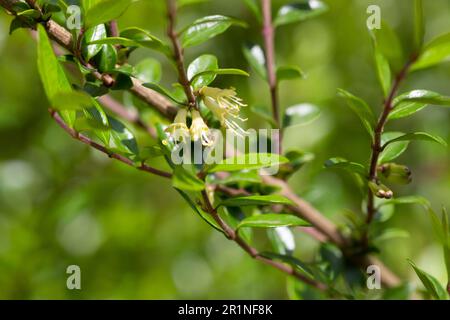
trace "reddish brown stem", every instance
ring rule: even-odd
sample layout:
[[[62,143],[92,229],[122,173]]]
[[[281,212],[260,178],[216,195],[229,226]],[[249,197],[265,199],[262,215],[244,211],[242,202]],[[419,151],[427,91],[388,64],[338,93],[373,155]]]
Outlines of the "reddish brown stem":
[[[329,288],[324,284],[312,279],[300,273],[291,266],[285,264],[280,262],[269,259],[263,256],[259,253],[257,249],[251,246],[244,240],[240,237],[238,233],[229,226],[220,216],[217,211],[213,206],[210,201],[205,190],[202,193],[203,200],[205,204],[206,210],[209,213],[222,229],[226,237],[236,243],[253,258],[277,269],[289,275],[293,276],[304,283],[324,292]]]
[[[145,164],[140,164],[142,165],[136,167],[133,161],[119,154],[112,152],[102,145],[97,143],[88,137],[78,132],[72,128],[68,126],[60,116],[57,111],[53,109],[49,109],[49,112],[52,117],[62,129],[64,129],[70,136],[79,141],[107,155],[111,158],[115,159],[130,166],[137,168],[139,170],[153,174],[162,177],[167,178],[171,178],[172,174],[149,166]]]
[[[178,73],[179,82],[182,86],[188,100],[189,106],[191,108],[197,109],[196,102],[196,98],[191,86],[191,84],[186,73],[185,65],[184,60],[184,53],[176,31],[176,23],[177,9],[175,0],[167,0],[168,16],[169,23],[167,33],[172,43],[173,49],[173,55],[177,69]]]
[[[383,106],[383,110],[380,116],[374,131],[374,137],[372,147],[372,153],[370,163],[369,176],[369,180],[376,183],[378,179],[377,173],[377,169],[380,156],[383,150],[382,141],[382,134],[384,133],[384,129],[390,114],[394,107],[393,102],[401,84],[406,78],[411,66],[416,60],[418,56],[413,55],[398,74],[395,79],[388,96],[385,101]],[[368,244],[368,230],[374,218],[376,212],[375,205],[375,197],[372,191],[369,188],[368,192],[367,209],[367,215],[366,219],[367,229],[363,236],[363,244],[366,248]]]

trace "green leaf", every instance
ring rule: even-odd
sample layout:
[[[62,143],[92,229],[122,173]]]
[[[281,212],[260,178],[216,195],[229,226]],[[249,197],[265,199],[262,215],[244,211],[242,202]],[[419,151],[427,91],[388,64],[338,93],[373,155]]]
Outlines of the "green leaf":
[[[221,202],[219,206],[234,206],[238,207],[243,206],[248,206],[271,205],[292,205],[292,202],[288,199],[280,195],[256,195],[252,196],[239,197],[229,198]]]
[[[209,213],[205,212],[190,198],[188,194],[183,191],[179,189],[175,188],[175,189],[186,201],[193,210],[206,222],[211,226],[217,230],[223,233],[224,233],[220,226],[218,224]]]
[[[269,228],[293,226],[310,226],[310,224],[299,218],[295,216],[286,214],[274,214],[276,213],[270,214],[262,214],[251,216],[242,220],[239,224],[236,229],[247,227],[258,228]]]
[[[400,141],[410,141],[417,140],[435,142],[442,145],[442,146],[447,147],[447,144],[445,140],[438,136],[436,136],[423,132],[415,132],[417,133],[412,133],[406,134],[394,139],[388,141],[385,145],[387,145]]]
[[[423,1],[421,0],[414,0],[414,2],[415,30],[414,36],[415,42],[415,46],[416,50],[420,50],[422,48],[424,40],[425,30],[425,24],[423,6]]]
[[[306,125],[317,119],[321,115],[321,111],[317,106],[308,103],[304,103],[293,106],[287,108],[283,120],[283,127],[286,128],[292,126]]]
[[[407,117],[416,113],[427,107],[427,104],[425,103],[410,101],[406,101],[398,104],[388,116],[388,120],[393,120]]]
[[[398,205],[413,204],[417,204],[421,205],[426,208],[429,208],[431,205],[429,201],[425,198],[420,196],[405,196],[407,197],[402,197],[388,200],[381,203],[378,207],[379,208],[389,205]]]
[[[178,7],[179,9],[183,8],[187,6],[203,3],[210,1],[211,0],[179,0],[177,1]]]
[[[206,73],[202,75],[201,73],[207,71],[215,70],[219,68],[218,62],[217,58],[213,55],[206,54],[202,55],[193,61],[189,66],[187,71],[188,79],[190,80],[193,87],[196,90],[208,85],[213,82],[216,77],[216,73]]]
[[[411,70],[414,71],[423,69],[435,66],[442,63],[450,61],[450,33],[447,33],[440,36],[433,40],[428,44],[427,44],[416,62],[412,65]]]
[[[121,16],[131,4],[133,0],[103,0],[98,2],[97,2],[87,10],[85,18],[85,29],[114,20]]]
[[[223,160],[217,164],[214,164],[205,170],[210,173],[224,171],[229,172],[234,171],[238,171],[247,169],[258,169],[262,168],[271,167],[285,163],[290,161],[286,158],[277,154],[253,153],[248,154],[235,156]]]
[[[205,185],[203,181],[199,179],[196,175],[188,171],[181,166],[176,166],[173,175],[172,180],[172,184],[174,188],[186,191],[201,191],[205,189]]]
[[[114,46],[107,44],[109,45],[103,45],[102,49],[98,57],[98,67],[99,71],[103,73],[109,71],[114,70],[117,62],[117,52]]]
[[[246,59],[251,67],[262,79],[267,80],[266,60],[264,51],[263,50],[260,46],[255,44],[256,45],[247,45],[243,47],[243,52]]]
[[[280,66],[282,67],[278,67],[276,73],[278,82],[280,82],[284,80],[290,80],[300,78],[305,78],[305,75],[303,71],[299,68],[295,66]]]
[[[87,108],[93,105],[93,101],[91,97],[87,94],[83,92],[79,91],[73,91],[69,92],[62,92],[56,93],[53,99],[53,107],[58,110],[82,110]]]
[[[162,77],[162,70],[161,63],[157,60],[153,58],[147,58],[142,60],[135,66],[134,70],[134,76],[138,79],[144,82],[151,83],[159,83]]]
[[[38,33],[39,37],[38,44],[38,54],[37,61],[40,77],[46,94],[52,105],[57,94],[69,93],[73,91],[69,81],[54,53],[53,48],[45,30],[42,25],[38,25]],[[65,122],[72,126],[76,115],[74,111],[63,111],[61,114]],[[56,101],[58,105],[60,104]]]
[[[347,100],[349,106],[356,114],[359,117],[370,136],[374,137],[374,128],[376,124],[376,119],[374,114],[372,110],[364,100],[355,96],[347,91],[342,89],[338,89],[339,95]]]
[[[176,103],[181,105],[185,104],[184,102],[179,100],[174,94],[165,88],[160,85],[156,83],[144,83],[143,86],[151,89],[167,97]]]
[[[375,61],[377,69],[377,73],[379,81],[381,85],[384,94],[384,98],[388,96],[391,89],[391,83],[392,79],[390,66],[388,61],[384,55],[381,52],[377,45],[375,43]]]
[[[264,252],[260,255],[271,260],[277,260],[281,261],[290,265],[294,268],[298,270],[311,277],[313,276],[313,273],[310,267],[305,263],[291,256],[272,253],[266,252]]]
[[[404,63],[403,53],[403,49],[400,41],[397,35],[391,27],[383,20],[381,24],[381,29],[377,29],[371,30],[371,34],[379,51],[389,62],[391,66],[398,67]]]
[[[401,103],[406,102],[416,102],[428,104],[441,105],[450,106],[450,97],[443,96],[440,94],[432,91],[426,90],[412,90],[414,91],[407,92],[395,98],[393,102],[394,108]]]
[[[88,44],[93,45],[97,45],[101,47],[101,45],[107,44],[112,45],[119,45],[127,47],[141,47],[140,43],[131,39],[126,38],[122,37],[104,37],[106,38],[95,40],[89,41]]]
[[[325,3],[319,0],[303,0],[298,2],[286,5],[280,8],[278,12],[274,21],[274,25],[278,27],[284,25],[303,21],[317,16],[327,11],[328,7]]]
[[[382,299],[385,300],[409,300],[410,296],[413,291],[413,290],[410,284],[406,283],[397,287],[391,288],[386,289],[383,294]]]
[[[437,300],[448,300],[449,297],[446,291],[436,278],[431,275],[420,269],[410,260],[408,260],[408,261],[413,268],[415,272],[425,287],[427,291],[431,296]]]
[[[181,42],[183,47],[185,48],[201,44],[202,43],[224,32],[233,25],[238,26],[245,27],[246,24],[236,19],[220,15],[213,15],[204,17],[197,20],[192,24],[180,32],[181,36]]]
[[[360,175],[365,178],[369,175],[366,168],[361,164],[353,162],[351,162],[343,158],[331,158],[325,162],[325,166],[326,168],[330,168],[343,169],[351,173],[355,173]]]
[[[230,75],[247,76],[248,78],[249,74],[248,73],[242,70],[233,68],[228,68],[226,69],[216,69],[203,71],[197,74],[192,78],[194,83],[195,82],[197,81],[199,77],[209,76],[214,75],[214,76],[221,75]],[[195,85],[199,88],[203,87],[201,86]]]
[[[391,229],[386,229],[382,231],[382,233],[376,236],[373,240],[374,241],[378,243],[394,239],[403,238],[410,238],[410,233],[404,230],[396,228],[389,228]]]
[[[244,0],[245,5],[250,9],[255,16],[260,23],[262,19],[262,17],[261,10],[257,2],[257,0]]]
[[[275,121],[271,112],[266,107],[257,105],[253,105],[249,107],[252,112],[268,122],[274,129],[277,125]]]
[[[291,255],[295,249],[295,241],[294,236],[291,230],[287,227],[279,227],[272,229],[267,229],[266,232],[270,242],[271,242],[273,248],[277,254],[287,255]]]
[[[409,141],[398,141],[388,145],[381,154],[379,158],[379,164],[383,163],[390,162],[398,157],[406,151],[409,145]],[[382,136],[382,145],[385,145],[389,141],[393,140],[400,137],[404,135],[404,133],[398,132],[385,132]]]
[[[116,151],[126,155],[139,155],[139,150],[137,142],[135,137],[131,130],[126,127],[122,122],[111,116],[108,116],[108,121],[110,125],[112,130],[111,132],[111,136],[114,142]]]
[[[129,44],[123,44],[129,46],[138,46],[148,48],[162,53],[167,56],[171,57],[172,51],[170,47],[161,40],[150,33],[146,30],[136,27],[131,27],[121,31],[120,38],[115,39],[121,39],[125,38],[133,41],[135,43]]]
[[[83,40],[84,47],[83,48],[83,55],[86,61],[89,61],[95,56],[102,50],[103,45],[95,43],[96,41],[104,39],[107,37],[106,29],[104,24],[100,24],[96,26],[87,30],[84,35]],[[89,44],[94,43],[95,44]]]

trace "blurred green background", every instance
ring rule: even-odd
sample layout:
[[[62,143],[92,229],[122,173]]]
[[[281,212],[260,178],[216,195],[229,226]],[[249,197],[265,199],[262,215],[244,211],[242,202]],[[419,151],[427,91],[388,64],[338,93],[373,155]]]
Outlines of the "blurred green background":
[[[48,105],[37,73],[35,44],[27,31],[21,29],[8,37],[10,18],[2,12],[0,22],[0,298],[27,299],[73,298],[92,299],[171,299],[178,298],[283,299],[288,297],[285,276],[248,258],[238,247],[213,230],[194,213],[165,180],[141,173],[109,159],[72,140],[51,120],[46,111]],[[294,189],[338,223],[346,209],[359,211],[361,199],[352,179],[341,173],[323,170],[323,161],[338,155],[365,164],[369,156],[370,141],[358,120],[337,95],[337,88],[344,88],[366,99],[379,112],[382,100],[374,69],[370,39],[366,27],[367,7],[372,4],[381,5],[383,17],[399,34],[406,53],[412,46],[412,0],[327,0],[331,11],[320,17],[297,25],[281,27],[276,36],[278,64],[296,64],[308,74],[307,79],[282,83],[281,100],[284,107],[303,102],[316,103],[322,110],[322,116],[310,125],[288,129],[284,148],[299,148],[316,153],[316,159],[291,180]],[[386,227],[404,228],[412,236],[383,243],[381,258],[403,278],[417,282],[405,259],[409,258],[444,282],[446,278],[440,249],[433,235],[427,215],[417,206],[400,207]],[[181,11],[180,27],[201,16],[219,13],[237,17],[250,23],[248,29],[234,29],[206,44],[187,51],[186,60],[191,61],[200,54],[209,53],[218,55],[221,66],[248,69],[240,48],[247,41],[262,42],[256,21],[240,0],[213,0]],[[450,150],[436,145],[417,142],[398,160],[410,167],[414,174],[414,184],[394,189],[397,195],[419,194],[430,199],[437,210],[442,204],[450,208]],[[141,26],[163,37],[166,28],[164,0],[143,0],[134,4],[119,21],[120,27]],[[428,131],[450,140],[450,109],[431,107],[410,118],[391,122],[390,129],[408,131]],[[412,74],[402,89],[429,89],[450,96],[450,64]],[[268,106],[268,87],[253,73],[249,79],[226,77],[216,82],[217,86],[234,86],[248,104]],[[446,0],[425,1],[428,39],[450,30],[450,2]],[[317,244],[311,238],[296,232],[297,256],[312,260]],[[66,267],[73,264],[81,266],[82,291],[66,289]],[[175,81],[174,69],[158,55],[144,50],[134,53],[133,62],[152,55],[163,62],[165,84]],[[251,117],[250,126],[264,126],[263,122]],[[274,1],[275,10],[288,1]]]

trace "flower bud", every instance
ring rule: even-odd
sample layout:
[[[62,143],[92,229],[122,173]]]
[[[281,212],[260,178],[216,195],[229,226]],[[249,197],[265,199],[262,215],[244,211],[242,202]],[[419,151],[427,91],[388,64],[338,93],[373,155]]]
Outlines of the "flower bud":
[[[410,169],[406,166],[393,163],[388,163],[382,165],[378,167],[378,171],[382,177],[384,177],[388,182],[398,184],[409,184],[412,180],[411,176],[412,174]]]
[[[382,184],[378,184],[370,180],[368,184],[370,189],[376,197],[383,199],[392,199],[394,195],[393,191],[391,190],[386,186]]]

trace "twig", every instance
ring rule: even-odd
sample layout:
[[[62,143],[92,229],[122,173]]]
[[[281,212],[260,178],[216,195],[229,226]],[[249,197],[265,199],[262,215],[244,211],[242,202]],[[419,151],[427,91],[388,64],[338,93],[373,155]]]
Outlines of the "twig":
[[[202,195],[207,211],[219,225],[222,229],[229,240],[233,241],[236,243],[253,258],[264,263],[273,267],[289,275],[291,275],[303,282],[321,291],[325,291],[328,289],[327,285],[312,279],[300,273],[291,266],[285,264],[280,262],[269,259],[263,256],[259,253],[257,249],[251,246],[242,239],[237,232],[227,225],[225,221],[221,218],[216,210],[211,203],[205,190],[204,192],[203,190]]]
[[[49,109],[49,112],[52,117],[62,129],[63,129],[73,138],[105,154],[109,157],[117,160],[128,165],[136,168],[139,170],[153,174],[162,177],[167,178],[171,178],[172,174],[149,166],[143,163],[136,167],[133,161],[119,154],[112,152],[102,145],[97,143],[88,137],[78,132],[72,128],[67,125],[64,121],[59,115],[57,111],[53,109]]]
[[[271,9],[272,1],[270,0],[261,0],[261,3],[263,15],[263,25],[262,32],[265,46],[266,58],[267,73],[270,91],[272,111],[273,116],[276,126],[280,130],[279,135],[276,139],[278,141],[280,153],[282,149],[282,124],[280,118],[280,111],[278,91],[278,83],[276,71],[275,50],[275,31],[272,19],[272,7]]]
[[[168,16],[169,23],[167,33],[172,43],[173,49],[173,54],[178,72],[179,83],[181,84],[188,100],[189,106],[191,108],[197,109],[196,100],[194,93],[191,87],[191,84],[186,73],[183,52],[176,30],[176,23],[177,9],[175,0],[167,0]]]
[[[383,150],[382,141],[382,135],[389,116],[394,107],[393,102],[401,84],[406,77],[412,64],[416,61],[418,55],[413,55],[405,65],[396,77],[392,86],[389,94],[384,103],[383,109],[376,126],[374,134],[374,140],[372,146],[372,153],[370,163],[369,176],[369,180],[376,183],[378,179],[377,170],[379,158]],[[363,236],[363,245],[368,246],[368,230],[374,218],[376,211],[374,201],[374,195],[370,187],[368,191],[367,212],[367,216],[366,220],[367,228]]]

